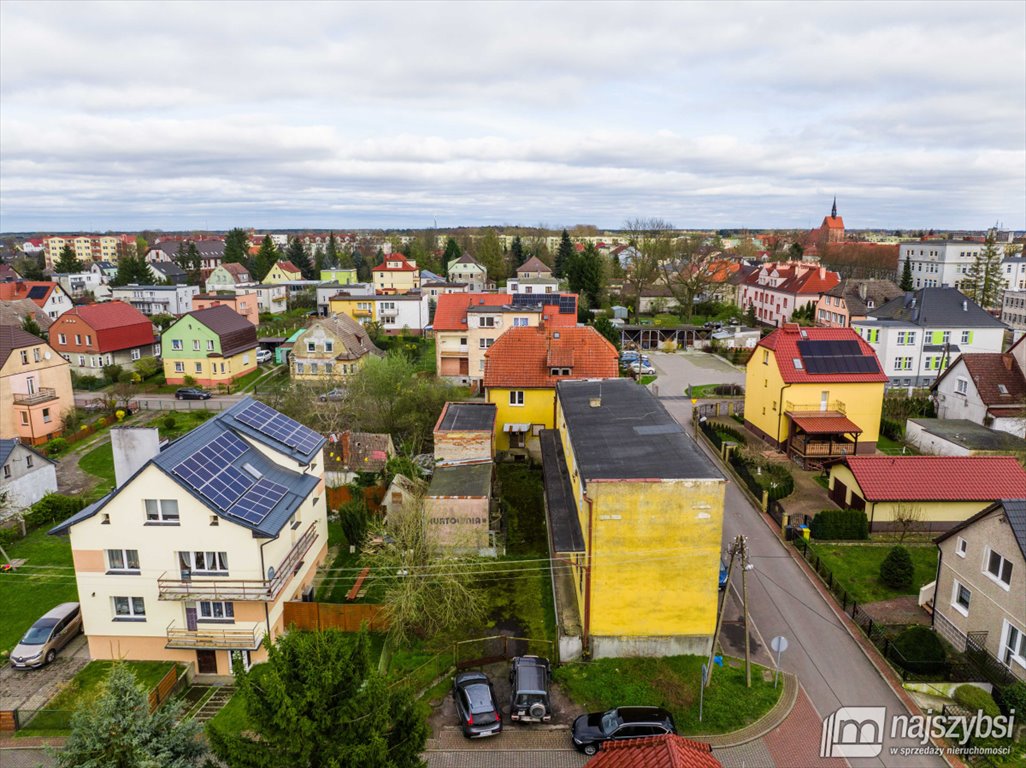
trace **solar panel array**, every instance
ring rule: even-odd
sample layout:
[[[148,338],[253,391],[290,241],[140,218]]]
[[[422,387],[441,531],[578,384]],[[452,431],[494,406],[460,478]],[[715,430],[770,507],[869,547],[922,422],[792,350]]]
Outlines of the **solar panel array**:
[[[287,491],[286,487],[262,477],[229,511],[230,514],[255,524],[259,524],[282,498]]]
[[[847,340],[805,340],[796,342],[806,370],[809,374],[832,374],[836,373],[855,374],[868,374],[881,372],[875,356],[865,354],[857,341]]]
[[[556,306],[561,314],[576,314],[576,300],[574,296],[564,296],[560,294],[538,294],[514,293],[512,305],[516,307],[523,306],[536,306],[540,305],[549,306]]]
[[[322,439],[320,435],[310,429],[260,402],[254,402],[235,416],[239,421],[280,442],[305,454],[314,450]]]
[[[49,288],[46,286],[34,286],[30,288],[26,298],[33,299],[40,299],[45,297]]]

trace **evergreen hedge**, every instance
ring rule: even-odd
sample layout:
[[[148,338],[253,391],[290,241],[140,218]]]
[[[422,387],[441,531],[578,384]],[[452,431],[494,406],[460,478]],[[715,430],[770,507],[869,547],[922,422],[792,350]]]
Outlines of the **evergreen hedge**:
[[[863,511],[848,509],[843,510],[835,509],[829,509],[820,512],[814,516],[810,524],[810,531],[813,538],[820,539],[847,540],[868,540],[869,527],[867,517]]]
[[[899,545],[892,548],[881,563],[879,571],[879,575],[882,582],[889,587],[896,590],[907,591],[912,587],[914,574],[914,566],[910,554],[906,548]]]
[[[933,630],[924,626],[916,625],[907,628],[899,634],[891,644],[890,658],[909,672],[920,674],[938,674],[946,672],[948,668],[945,651],[942,643]]]

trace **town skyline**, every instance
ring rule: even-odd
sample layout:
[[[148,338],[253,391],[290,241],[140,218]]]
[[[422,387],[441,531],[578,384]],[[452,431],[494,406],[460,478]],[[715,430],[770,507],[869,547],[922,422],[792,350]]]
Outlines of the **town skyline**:
[[[609,230],[632,218],[660,217],[680,228],[807,229],[817,225],[835,194],[849,229],[985,229],[999,222],[1011,230],[1026,229],[1026,59],[1019,33],[1026,23],[1026,10],[1020,3],[942,4],[925,17],[919,4],[716,4],[594,5],[423,5],[261,4],[259,13],[235,4],[62,5],[9,2],[0,7],[0,231],[223,230],[242,225],[271,229],[413,229],[548,223],[556,229],[584,221]]]

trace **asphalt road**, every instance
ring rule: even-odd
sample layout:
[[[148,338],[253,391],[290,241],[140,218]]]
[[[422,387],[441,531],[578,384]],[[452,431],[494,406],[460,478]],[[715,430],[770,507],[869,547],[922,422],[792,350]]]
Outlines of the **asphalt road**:
[[[734,482],[727,482],[724,524],[724,546],[738,534],[746,534],[754,568],[748,574],[749,605],[755,634],[764,648],[777,634],[787,638],[790,646],[781,659],[781,668],[797,674],[820,717],[826,717],[842,706],[886,707],[888,716],[909,714],[903,702],[886,683],[824,599],[785,550],[783,544]],[[657,368],[659,393],[670,413],[691,432],[691,401],[679,397],[689,383],[743,383],[743,373],[704,353],[651,354],[652,364]],[[891,748],[920,746],[917,742],[892,740],[887,732],[880,756],[848,760],[853,767],[946,766],[945,760],[936,756],[890,754]],[[821,735],[818,731],[807,735],[818,745]]]
[[[209,400],[177,400],[173,394],[147,394],[143,393],[133,398],[132,402],[138,405],[141,410],[212,410],[216,411],[228,409],[246,395],[215,395]],[[76,391],[74,397],[77,406],[86,407],[97,399],[97,393]]]

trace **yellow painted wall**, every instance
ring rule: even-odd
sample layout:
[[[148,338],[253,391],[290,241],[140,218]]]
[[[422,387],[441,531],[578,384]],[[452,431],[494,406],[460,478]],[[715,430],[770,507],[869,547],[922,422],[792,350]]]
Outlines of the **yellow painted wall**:
[[[261,282],[264,284],[277,284],[301,278],[301,275],[286,272],[279,267],[276,263]]]
[[[329,300],[329,309],[332,314],[343,314],[360,323],[371,321],[377,321],[377,303],[372,295],[362,297],[340,298],[333,298]]]
[[[509,393],[514,389],[496,387],[487,389],[486,400],[497,405],[495,428],[495,450],[500,451],[509,450],[509,434],[503,431],[505,423],[529,423],[533,425],[542,425],[547,429],[554,428],[554,410],[555,388],[543,388],[516,390],[524,392],[524,405],[518,406],[510,405]],[[529,433],[528,444],[538,439]]]
[[[789,385],[781,391],[784,384],[772,351],[758,347],[746,367],[745,396],[745,419],[774,439],[784,443],[789,433],[789,421],[782,413],[788,402],[818,409],[823,391],[827,391],[829,402],[840,401],[844,403],[846,415],[863,430],[858,442],[874,442],[878,441],[884,386],[884,382],[854,383],[797,383]]]
[[[256,348],[240,352],[228,358],[207,358],[205,352],[197,352],[197,357],[193,359],[179,359],[164,358],[163,363],[166,381],[170,384],[183,384],[185,376],[192,376],[200,386],[216,386],[222,384],[228,384],[256,369]],[[175,362],[184,362],[184,372],[175,372]],[[196,363],[200,363],[202,371],[196,372]],[[224,363],[224,371],[220,370]]]

